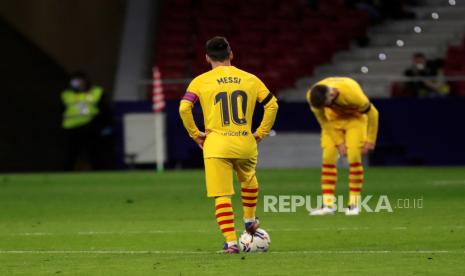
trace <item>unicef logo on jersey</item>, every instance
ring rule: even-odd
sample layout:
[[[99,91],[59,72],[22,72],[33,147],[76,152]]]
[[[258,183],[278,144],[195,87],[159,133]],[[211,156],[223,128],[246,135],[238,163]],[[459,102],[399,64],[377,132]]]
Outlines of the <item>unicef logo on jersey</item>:
[[[223,136],[235,137],[242,136],[246,136],[250,133],[249,132],[244,130],[245,131],[233,131],[223,132],[222,135]]]

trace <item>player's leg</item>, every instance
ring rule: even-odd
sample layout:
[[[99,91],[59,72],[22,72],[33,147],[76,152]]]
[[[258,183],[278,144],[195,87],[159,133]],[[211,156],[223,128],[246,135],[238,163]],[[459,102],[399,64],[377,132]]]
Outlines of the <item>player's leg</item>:
[[[234,193],[232,173],[233,165],[231,161],[227,159],[215,158],[204,158],[207,192],[207,197],[215,197],[215,214],[216,220],[225,240],[224,253],[238,253],[237,239],[234,222],[234,215],[231,197]]]
[[[323,159],[321,174],[321,185],[323,201],[323,205],[321,209],[313,210],[310,215],[321,215],[334,214],[336,210],[335,205],[335,191],[337,179],[337,169],[336,164],[338,156],[337,148],[334,146],[332,147],[327,147],[323,148],[322,161]]]
[[[348,205],[349,207],[346,214],[351,215],[357,215],[360,210],[361,193],[363,184],[364,172],[362,162],[362,150],[363,144],[366,138],[366,122],[363,120],[354,120],[348,124],[348,127],[346,131],[347,155],[349,166],[349,198]]]
[[[322,153],[322,160],[321,181],[321,185],[323,200],[323,205],[321,209],[318,209],[311,212],[311,215],[318,215],[335,214],[335,197],[334,195],[336,186],[337,178],[337,169],[336,165],[338,157],[338,152],[336,146],[333,141],[333,138],[329,137],[327,133],[323,130],[321,139]],[[337,135],[343,135],[343,132],[337,131]]]
[[[335,197],[334,197],[337,180],[337,169],[336,165],[338,157],[338,152],[336,147],[328,147],[323,149],[322,159],[323,161],[321,172],[321,186],[323,197],[323,204],[333,209],[334,205],[334,201]]]
[[[256,168],[257,158],[255,157],[250,159],[241,159],[235,160],[234,164],[234,168],[237,174],[239,182],[241,183],[241,194],[243,209],[243,214],[245,226],[246,231],[253,234],[258,227],[258,221],[256,217],[256,207],[258,199],[258,182],[256,176]]]

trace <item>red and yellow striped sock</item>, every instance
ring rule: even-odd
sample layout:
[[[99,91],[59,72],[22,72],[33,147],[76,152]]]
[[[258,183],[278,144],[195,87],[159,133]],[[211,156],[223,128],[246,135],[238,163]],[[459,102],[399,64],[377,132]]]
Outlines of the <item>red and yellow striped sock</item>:
[[[222,233],[225,238],[226,242],[237,242],[237,238],[235,230],[234,221],[234,214],[232,206],[231,197],[216,197],[215,200],[215,209],[216,209],[215,213],[217,222]]]
[[[361,162],[352,162],[354,163],[350,163],[349,174],[349,206],[352,205],[358,207],[359,207],[360,203],[360,198],[363,182],[364,173],[363,172],[363,167]]]
[[[256,215],[256,206],[258,198],[258,183],[256,178],[255,176],[249,181],[251,182],[245,182],[241,183],[241,194],[243,206],[243,215],[245,220],[254,220]]]
[[[334,207],[334,203],[335,199],[334,195],[337,179],[337,169],[335,164],[323,164],[322,167],[321,179],[321,183],[323,198],[323,204],[331,208]]]

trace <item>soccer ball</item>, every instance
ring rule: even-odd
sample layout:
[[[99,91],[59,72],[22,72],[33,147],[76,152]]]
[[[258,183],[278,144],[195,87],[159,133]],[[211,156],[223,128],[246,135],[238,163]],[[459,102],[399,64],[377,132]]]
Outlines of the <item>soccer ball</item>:
[[[239,242],[240,250],[244,252],[266,252],[269,248],[271,241],[269,234],[264,230],[260,228],[252,235],[244,231],[239,240]]]

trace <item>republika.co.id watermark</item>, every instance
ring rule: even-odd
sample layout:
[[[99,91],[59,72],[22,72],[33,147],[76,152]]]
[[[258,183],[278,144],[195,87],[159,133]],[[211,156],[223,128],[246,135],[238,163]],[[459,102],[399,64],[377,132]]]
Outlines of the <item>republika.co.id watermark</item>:
[[[263,200],[264,212],[281,213],[290,213],[305,208],[309,213],[319,208],[323,205],[323,197],[320,195],[316,196],[286,195],[281,195],[277,196],[273,195],[264,195]],[[417,198],[403,198],[391,199],[386,195],[373,196],[372,194],[357,198],[356,202],[359,202],[358,207],[364,212],[370,213],[389,212],[394,212],[395,209],[423,209],[423,197]],[[337,212],[344,212],[347,206],[347,199],[340,195],[333,198],[334,206]]]

